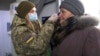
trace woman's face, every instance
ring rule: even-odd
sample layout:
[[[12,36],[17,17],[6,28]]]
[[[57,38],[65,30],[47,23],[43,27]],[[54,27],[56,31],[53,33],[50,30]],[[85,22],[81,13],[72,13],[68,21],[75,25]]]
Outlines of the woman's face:
[[[36,8],[34,6],[29,12],[29,14],[32,13],[36,13]]]
[[[26,16],[26,18],[29,18],[30,13],[31,14],[38,13],[36,11],[36,7],[33,7]]]
[[[71,12],[63,8],[60,8],[60,12],[59,16],[60,22],[61,24],[70,17],[74,16]]]

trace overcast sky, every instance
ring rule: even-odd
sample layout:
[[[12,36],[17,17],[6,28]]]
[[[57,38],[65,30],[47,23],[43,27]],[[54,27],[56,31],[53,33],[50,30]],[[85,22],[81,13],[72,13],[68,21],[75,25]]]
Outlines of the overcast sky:
[[[85,13],[91,14],[92,15],[99,16],[100,18],[100,0],[81,0],[83,3],[85,7]]]

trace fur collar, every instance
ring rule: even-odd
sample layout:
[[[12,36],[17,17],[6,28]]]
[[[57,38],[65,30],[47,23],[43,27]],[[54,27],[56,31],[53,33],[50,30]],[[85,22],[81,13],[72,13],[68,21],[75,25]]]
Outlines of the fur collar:
[[[88,16],[84,16],[76,17],[78,16],[74,16],[70,18],[63,23],[64,27],[63,25],[63,28],[70,26],[69,25],[75,26],[76,29],[81,29],[92,26],[97,26],[99,22],[96,17]],[[66,22],[67,22],[67,23],[66,24]]]
[[[91,16],[82,16],[78,18],[77,19],[77,28],[80,29],[91,26],[97,26],[99,22],[100,21],[96,19],[98,18]]]
[[[70,18],[63,23],[63,28],[62,25],[61,27],[59,23],[55,25],[55,29],[53,35],[52,34],[51,46],[54,47],[55,47],[63,41],[66,37],[67,36],[75,30],[78,30],[83,29],[87,27],[96,26],[98,24],[98,20],[94,17],[88,16],[82,16],[80,17],[74,16]],[[67,23],[66,24],[66,22],[67,22]]]

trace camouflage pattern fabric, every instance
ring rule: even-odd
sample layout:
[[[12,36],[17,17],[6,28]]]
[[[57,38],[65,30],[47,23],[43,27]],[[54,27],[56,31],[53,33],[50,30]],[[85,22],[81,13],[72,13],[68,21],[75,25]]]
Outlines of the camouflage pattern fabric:
[[[16,52],[18,56],[48,56],[48,51],[50,39],[54,29],[54,23],[50,21],[48,21],[43,25],[42,26],[40,30],[37,29],[38,27],[37,23],[36,25],[37,20],[34,24],[35,26],[34,25],[36,32],[31,31],[26,25],[27,25],[26,20],[18,17],[16,14],[15,16],[12,23],[12,27],[11,36],[14,47]]]

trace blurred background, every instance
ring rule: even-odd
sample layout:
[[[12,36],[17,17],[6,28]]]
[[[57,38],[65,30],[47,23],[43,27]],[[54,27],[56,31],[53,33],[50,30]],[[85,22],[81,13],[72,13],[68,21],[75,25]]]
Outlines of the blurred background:
[[[16,12],[15,9],[18,4],[22,1],[25,1],[23,0],[0,0],[0,56],[16,56],[15,51],[14,53],[13,45],[12,45],[10,33],[12,32],[10,32],[10,28],[11,22],[13,17]],[[62,1],[64,0],[28,0],[36,4],[37,8],[37,11],[40,19],[45,18],[43,17],[47,17],[54,13],[58,13],[59,11],[59,6],[61,2]],[[100,0],[80,0],[83,2],[85,9],[85,13],[88,14],[89,14],[98,18],[99,22],[100,20]],[[100,24],[96,27],[100,28]]]

